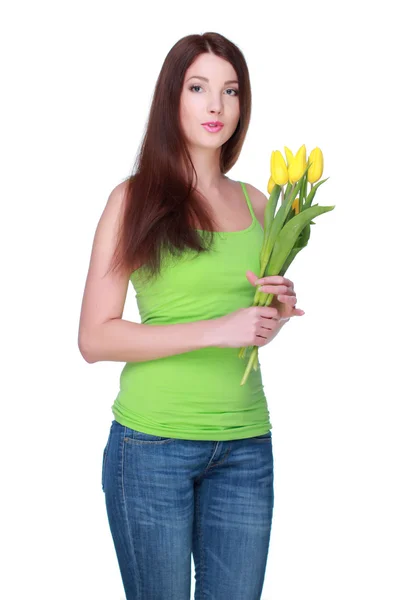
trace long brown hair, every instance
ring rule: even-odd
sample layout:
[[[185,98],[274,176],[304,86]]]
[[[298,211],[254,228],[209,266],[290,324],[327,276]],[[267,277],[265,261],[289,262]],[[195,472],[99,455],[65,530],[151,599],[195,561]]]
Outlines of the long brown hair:
[[[184,36],[171,48],[164,61],[156,84],[146,128],[131,174],[126,181],[124,210],[117,243],[110,269],[115,270],[119,267],[134,270],[135,263],[144,266],[149,275],[159,275],[163,250],[176,256],[189,249],[199,252],[207,251],[212,243],[215,224],[205,205],[201,200],[202,194],[192,185],[193,179],[198,180],[182,131],[179,118],[180,97],[186,70],[200,54],[208,52],[213,53],[231,63],[236,72],[239,84],[239,96],[240,116],[236,130],[228,141],[221,147],[220,160],[220,170],[223,175],[231,169],[238,159],[249,126],[251,110],[251,92],[249,74],[245,59],[240,49],[223,35],[213,32]],[[198,232],[189,225],[194,222],[194,214],[208,241],[208,245],[204,246]]]

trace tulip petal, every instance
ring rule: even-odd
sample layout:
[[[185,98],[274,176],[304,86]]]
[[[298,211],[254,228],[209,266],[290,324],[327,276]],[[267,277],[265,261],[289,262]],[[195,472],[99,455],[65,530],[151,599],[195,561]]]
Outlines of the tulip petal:
[[[286,184],[288,180],[288,171],[286,163],[283,156],[279,150],[273,152],[271,158],[271,175],[273,179],[277,184],[282,186]]]

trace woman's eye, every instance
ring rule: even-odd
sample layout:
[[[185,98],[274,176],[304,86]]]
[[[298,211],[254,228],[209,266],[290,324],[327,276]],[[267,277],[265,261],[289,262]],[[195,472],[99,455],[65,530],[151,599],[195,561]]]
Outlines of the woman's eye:
[[[199,85],[193,85],[188,88],[192,91],[195,88],[200,88],[201,90],[201,86]],[[238,95],[238,90],[237,90],[233,88],[229,88],[228,91],[232,91],[236,93],[233,95]],[[227,95],[231,95],[233,94],[229,94]]]

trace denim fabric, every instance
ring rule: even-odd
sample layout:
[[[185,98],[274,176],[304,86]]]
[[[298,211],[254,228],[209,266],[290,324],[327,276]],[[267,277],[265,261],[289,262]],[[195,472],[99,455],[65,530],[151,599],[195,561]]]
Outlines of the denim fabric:
[[[195,600],[260,600],[266,571],[274,502],[272,431],[260,436],[233,441],[196,441],[162,437],[133,430],[113,420],[103,454],[102,475],[102,487],[105,497],[107,515],[127,600],[191,600],[191,554],[195,567]]]

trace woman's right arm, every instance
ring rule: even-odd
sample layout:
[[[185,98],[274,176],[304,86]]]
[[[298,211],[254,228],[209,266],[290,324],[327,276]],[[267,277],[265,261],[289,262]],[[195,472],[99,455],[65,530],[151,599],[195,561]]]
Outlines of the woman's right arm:
[[[124,199],[125,181],[114,188],[109,197],[96,229],[82,303],[78,339],[79,350],[86,361],[90,363],[101,361],[142,362],[218,345],[218,332],[213,319],[172,325],[149,325],[127,321],[122,318],[129,282],[130,272],[106,273],[115,247],[118,223],[122,214]]]

